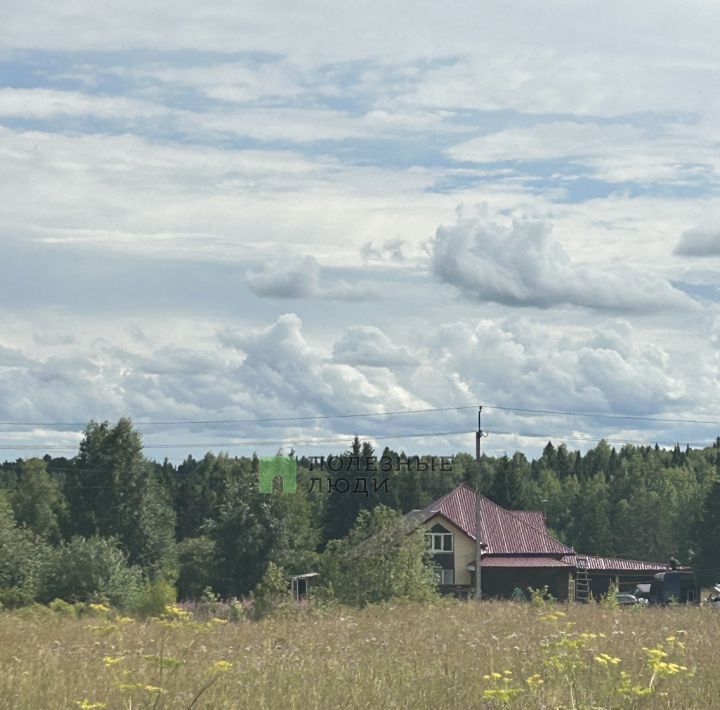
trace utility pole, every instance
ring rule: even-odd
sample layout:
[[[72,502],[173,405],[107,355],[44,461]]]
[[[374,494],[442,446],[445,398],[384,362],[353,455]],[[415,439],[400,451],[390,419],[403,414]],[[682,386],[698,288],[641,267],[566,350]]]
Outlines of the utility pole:
[[[476,483],[475,526],[476,530],[475,535],[476,539],[475,562],[475,579],[476,583],[475,598],[480,601],[482,597],[481,586],[481,556],[482,552],[480,536],[481,528],[481,503],[480,482],[481,440],[483,435],[481,418],[482,414],[482,406],[478,407],[478,428],[476,434],[476,460],[478,465],[478,469]]]

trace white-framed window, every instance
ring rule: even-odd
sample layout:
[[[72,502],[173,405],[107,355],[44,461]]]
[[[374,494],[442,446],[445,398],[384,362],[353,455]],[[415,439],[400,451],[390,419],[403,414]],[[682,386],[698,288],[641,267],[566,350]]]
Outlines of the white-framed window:
[[[440,584],[444,586],[454,585],[454,569],[442,569],[440,575]]]
[[[434,553],[449,552],[453,552],[453,533],[426,533],[425,537],[428,543],[430,550]]]

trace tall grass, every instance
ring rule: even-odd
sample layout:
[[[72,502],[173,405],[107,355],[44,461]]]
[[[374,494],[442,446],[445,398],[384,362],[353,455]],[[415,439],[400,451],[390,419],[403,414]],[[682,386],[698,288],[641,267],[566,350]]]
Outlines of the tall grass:
[[[0,708],[26,709],[61,708],[434,708],[522,707],[527,708],[720,708],[719,612],[703,608],[610,608],[598,606],[531,605],[507,602],[447,602],[435,604],[389,604],[363,609],[307,610],[257,622],[196,621],[180,608],[171,609],[165,619],[142,621],[124,618],[99,606],[89,615],[78,618],[67,610],[31,609],[0,613]]]

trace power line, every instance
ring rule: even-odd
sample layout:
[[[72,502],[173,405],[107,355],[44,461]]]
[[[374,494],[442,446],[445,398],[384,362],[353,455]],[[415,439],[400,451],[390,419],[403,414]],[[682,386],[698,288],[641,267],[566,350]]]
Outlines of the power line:
[[[143,449],[220,449],[244,446],[277,446],[281,447],[310,446],[345,442],[356,435],[345,435],[329,438],[266,440],[240,440],[228,442],[213,442],[193,443],[185,442],[163,443],[143,443]],[[515,431],[486,430],[488,434],[506,437],[531,438],[559,441],[570,441],[586,443],[596,443],[604,441],[610,444],[634,444],[648,446],[658,445],[670,447],[680,444],[681,440],[669,441],[616,438]],[[432,432],[421,433],[388,435],[362,434],[357,437],[362,440],[384,441],[414,438],[437,438],[445,436],[459,436],[477,433],[473,430],[460,431]],[[55,445],[19,444],[15,445],[3,444],[0,449],[6,451],[75,451],[79,444],[65,446]],[[710,446],[713,442],[699,442],[681,441],[684,445],[696,448],[704,448]]]
[[[286,417],[272,417],[229,419],[163,420],[133,421],[133,426],[138,428],[150,426],[185,426],[277,423],[301,421],[315,421],[358,418],[368,418],[398,416],[477,409],[478,404],[447,407],[440,407],[379,412],[360,412],[323,415],[309,415]],[[645,421],[659,423],[720,425],[720,419],[710,419],[671,417],[658,417],[626,414],[576,411],[572,410],[534,409],[492,404],[485,404],[484,408],[521,414],[565,416],[619,420]],[[62,421],[51,422],[15,421],[0,421],[0,426],[17,427],[85,427],[90,419],[82,422]]]
[[[556,440],[595,443],[602,441],[613,444],[635,444],[649,446],[657,445],[670,447],[680,443],[680,441],[669,442],[631,439],[615,439],[606,437],[580,436],[579,435],[567,436],[549,434],[525,432],[516,432],[498,431],[496,430],[487,432],[500,436],[509,436],[516,437],[537,438],[551,440]],[[712,443],[702,442],[690,442],[682,441],[683,444],[696,448],[704,448],[710,446]]]
[[[233,419],[199,420],[175,420],[133,421],[133,427],[152,426],[233,424],[264,423],[324,420],[396,416],[476,409],[478,405],[464,405],[462,406],[408,410],[399,410],[386,412],[364,413],[351,413],[327,415],[313,415],[289,417],[280,417]],[[86,427],[89,421],[79,422],[36,422],[2,421],[0,426],[33,426],[38,427],[75,426]]]
[[[493,409],[518,413],[522,413],[544,415],[553,415],[613,419],[646,421],[662,423],[680,423],[701,424],[720,425],[720,420],[680,418],[673,418],[655,417],[636,415],[629,415],[610,413],[604,413],[582,412],[567,410],[532,409],[502,406],[498,405],[483,405],[488,409]]]
[[[303,441],[290,439],[280,440],[241,440],[232,442],[192,443],[179,442],[175,443],[167,443],[143,444],[143,449],[198,448],[225,448],[243,446],[309,446],[318,444],[346,442],[355,435],[347,435],[330,438],[322,438]],[[393,440],[411,438],[435,438],[445,436],[455,436],[473,434],[474,430],[467,431],[456,431],[387,435],[377,435],[369,434],[357,435],[362,440]],[[0,450],[75,450],[79,446],[58,446],[24,445],[13,446],[7,445],[0,445]]]
[[[368,413],[348,413],[342,414],[212,420],[175,420],[132,422],[134,427],[169,425],[198,425],[287,422],[399,416],[456,411],[474,409],[479,405],[459,405],[461,406]],[[187,442],[169,443],[145,443],[144,449],[206,449],[233,448],[243,446],[312,446],[347,441],[349,434],[332,437],[316,438],[307,436],[303,439],[238,440],[229,442],[191,443]],[[563,410],[519,408],[500,405],[483,405],[488,409],[526,414],[603,418],[617,420],[625,419],[669,423],[720,424],[720,421],[711,420],[670,418]],[[495,435],[586,442],[597,442],[604,440],[609,443],[651,445],[662,442],[631,439],[614,439],[579,435],[561,436],[546,433],[494,431]],[[380,440],[467,435],[474,431],[450,431],[389,435],[362,435],[366,439]],[[52,451],[73,451],[79,444],[62,445],[2,444],[0,450],[11,451],[33,450]],[[8,421],[0,422],[0,426],[86,426],[78,422],[26,422]],[[709,445],[703,442],[683,442],[690,446],[701,448]],[[672,446],[673,442],[663,445]]]

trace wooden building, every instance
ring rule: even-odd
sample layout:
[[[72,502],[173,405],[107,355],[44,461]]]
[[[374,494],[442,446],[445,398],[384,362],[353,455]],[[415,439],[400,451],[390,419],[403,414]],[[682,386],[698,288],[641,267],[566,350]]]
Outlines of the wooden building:
[[[668,569],[667,565],[578,554],[548,533],[543,513],[535,511],[510,511],[481,496],[480,505],[481,582],[483,598],[510,598],[518,587],[526,593],[528,588],[541,589],[546,586],[554,598],[561,600],[571,597],[583,600],[605,594],[613,583],[621,591],[630,591],[640,582],[650,581],[655,573]],[[466,597],[474,593],[476,537],[475,515],[476,495],[471,487],[462,483],[458,488],[420,510],[412,511],[406,517],[412,528],[422,526],[439,570],[439,589],[443,593]]]

